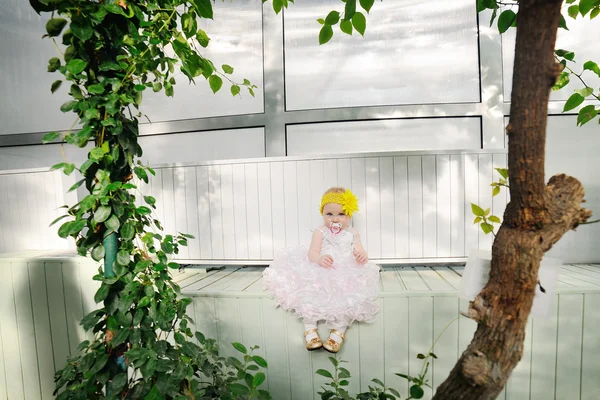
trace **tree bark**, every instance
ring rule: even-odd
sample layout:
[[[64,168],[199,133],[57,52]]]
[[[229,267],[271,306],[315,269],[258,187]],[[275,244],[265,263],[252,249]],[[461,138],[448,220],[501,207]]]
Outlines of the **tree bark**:
[[[548,100],[551,88],[560,72],[560,65],[554,62],[554,48],[559,21],[562,0],[522,0],[519,6],[511,103],[510,122],[507,128],[508,142],[508,163],[511,200],[506,209],[503,222],[493,243],[490,278],[486,286],[470,305],[468,315],[479,324],[471,343],[462,355],[446,380],[437,389],[434,400],[473,399],[494,399],[499,394],[522,355],[525,329],[535,293],[539,265],[544,252],[548,250],[569,230],[588,219],[592,212],[581,208],[584,194],[583,186],[574,178],[563,175],[552,177],[546,186],[544,179],[545,145]]]

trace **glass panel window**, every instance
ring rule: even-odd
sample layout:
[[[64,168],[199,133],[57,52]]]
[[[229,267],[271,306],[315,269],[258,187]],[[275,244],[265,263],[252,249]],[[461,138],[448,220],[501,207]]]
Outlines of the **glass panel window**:
[[[326,16],[328,12],[341,7],[339,0],[304,0],[291,5],[284,13],[285,49],[286,110],[382,105],[480,102],[476,6],[472,0],[436,1],[438,0],[376,2],[367,16],[367,26],[364,39],[355,31],[351,37],[341,32],[338,25],[330,42],[320,47],[318,41],[319,25],[315,20]]]

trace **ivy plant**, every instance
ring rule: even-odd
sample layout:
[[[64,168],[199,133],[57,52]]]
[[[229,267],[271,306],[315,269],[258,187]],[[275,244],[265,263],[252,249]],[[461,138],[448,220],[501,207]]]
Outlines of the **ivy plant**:
[[[236,342],[233,346],[242,353],[242,360],[220,357],[214,341],[191,329],[192,320],[186,312],[191,299],[180,296],[180,289],[167,270],[180,268],[178,264],[169,260],[193,237],[185,234],[163,234],[160,222],[152,216],[156,201],[152,196],[143,196],[144,205],[136,206],[137,188],[133,183],[134,175],[146,184],[155,171],[136,160],[143,154],[138,142],[138,125],[139,109],[144,93],[150,90],[173,96],[177,68],[191,81],[204,78],[214,93],[220,90],[225,79],[229,82],[232,95],[238,95],[244,86],[252,96],[255,85],[246,80],[238,84],[230,77],[234,71],[230,65],[216,66],[199,51],[208,45],[210,38],[198,25],[198,20],[214,18],[211,0],[100,0],[30,0],[37,13],[50,12],[45,35],[54,42],[61,55],[48,60],[48,71],[62,75],[51,86],[52,93],[64,84],[69,85],[70,100],[61,106],[62,112],[73,112],[76,117],[72,128],[66,132],[49,132],[43,142],[60,141],[84,148],[90,141],[94,144],[85,162],[79,166],[66,162],[53,166],[68,175],[77,170],[82,177],[70,190],[84,185],[89,193],[52,223],[62,222],[57,233],[64,238],[75,238],[78,254],[104,262],[94,279],[101,283],[93,299],[103,306],[85,316],[81,325],[94,336],[79,345],[78,351],[55,375],[57,399],[205,399],[270,398],[268,392],[259,389],[266,376],[259,370],[267,367],[266,361]]]

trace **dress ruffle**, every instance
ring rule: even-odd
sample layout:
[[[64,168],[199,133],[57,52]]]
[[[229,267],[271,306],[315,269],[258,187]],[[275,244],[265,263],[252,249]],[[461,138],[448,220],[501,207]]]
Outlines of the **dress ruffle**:
[[[323,321],[332,329],[338,329],[349,326],[354,321],[372,322],[378,311],[379,266],[371,263],[358,264],[352,255],[344,257],[339,255],[334,256],[333,268],[324,268],[308,260],[308,249],[305,245],[284,250],[276,256],[273,262],[263,273],[265,289],[271,293],[279,306],[285,310],[292,311],[295,316],[307,323]]]

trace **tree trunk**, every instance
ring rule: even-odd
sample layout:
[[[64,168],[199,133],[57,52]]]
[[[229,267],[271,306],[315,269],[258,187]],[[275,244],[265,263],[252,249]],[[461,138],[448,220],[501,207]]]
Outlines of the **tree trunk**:
[[[548,100],[551,88],[560,72],[560,65],[554,62],[554,49],[559,20],[562,0],[522,0],[519,7],[510,118],[507,130],[509,147],[508,160],[511,200],[506,209],[503,222],[493,243],[490,279],[486,286],[470,305],[468,315],[479,324],[471,343],[462,355],[446,380],[438,387],[434,399],[442,400],[463,399],[494,399],[499,394],[522,355],[525,329],[535,293],[539,266],[543,254],[569,230],[588,219],[592,213],[580,207],[584,193],[582,185],[575,179],[564,175],[554,176],[546,186],[544,180],[545,142]]]

